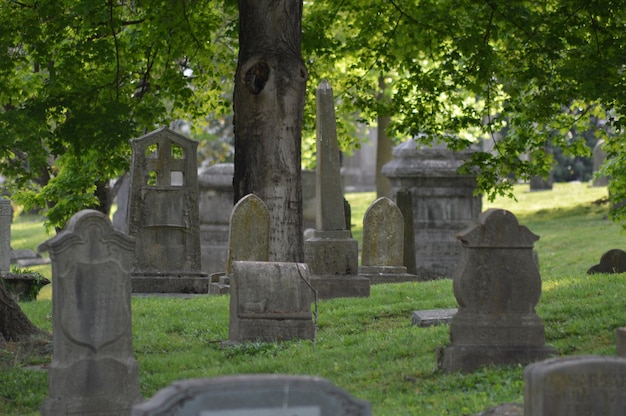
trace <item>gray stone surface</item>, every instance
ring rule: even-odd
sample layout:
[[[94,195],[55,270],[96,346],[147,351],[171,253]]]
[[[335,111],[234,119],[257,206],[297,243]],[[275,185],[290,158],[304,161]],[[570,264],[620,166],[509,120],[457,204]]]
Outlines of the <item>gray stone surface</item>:
[[[157,392],[152,399],[133,408],[132,416],[269,416],[372,416],[371,407],[368,402],[352,397],[349,393],[335,386],[327,380],[317,377],[282,375],[239,375],[202,379],[181,380]]]
[[[408,274],[404,262],[404,221],[402,213],[396,204],[390,198],[382,197],[372,203],[366,211],[363,221],[363,246],[361,256],[361,266],[359,270],[359,275],[370,279],[371,284],[417,281],[417,276]]]
[[[590,415],[615,416],[622,416],[626,414],[626,359],[615,357],[591,356],[576,356],[548,360],[530,365],[524,371],[525,390],[524,399],[525,416],[586,416]]]
[[[415,274],[423,279],[452,278],[461,254],[462,246],[455,238],[455,234],[472,224],[481,212],[482,206],[482,199],[480,195],[474,195],[476,181],[474,176],[457,174],[457,170],[471,155],[472,151],[455,152],[442,145],[437,144],[430,148],[419,145],[412,139],[393,148],[393,160],[383,167],[382,173],[391,180],[393,199],[398,201],[396,194],[401,189],[408,190],[412,194],[415,255],[416,267]]]
[[[117,189],[116,198],[117,209],[113,216],[112,222],[115,229],[128,234],[128,209],[130,193],[130,177],[128,172],[118,179],[119,182],[114,183]]]
[[[233,261],[230,279],[230,305],[229,342],[234,343],[252,341],[270,342],[297,339],[314,340],[315,332],[311,309],[311,304],[314,300],[314,293],[311,287],[307,264],[301,263],[264,262],[246,261]]]
[[[312,285],[317,289],[320,300],[338,297],[358,297],[369,296],[370,279],[358,276],[358,242],[351,237],[351,233],[346,224],[345,210],[339,163],[339,149],[337,139],[333,92],[329,84],[324,79],[317,88],[317,133],[316,196],[316,228],[311,237],[304,242],[304,250],[305,262],[309,265]]]
[[[412,315],[412,326],[427,327],[443,324],[449,324],[454,316],[458,310],[457,308],[451,308],[449,309],[443,309],[421,310],[414,311]]]
[[[141,401],[139,388],[138,365],[132,356],[131,299],[130,274],[135,244],[134,240],[126,235],[114,230],[110,220],[103,214],[93,210],[84,210],[74,215],[63,232],[40,245],[39,250],[49,252],[52,260],[53,290],[53,357],[48,373],[48,397],[41,408],[43,416],[72,414],[89,415],[128,415],[133,404]]]
[[[618,273],[622,273],[626,272],[626,252],[620,249],[611,249],[602,255],[599,263],[591,267],[587,270],[587,274],[591,274],[606,273],[611,274]]]
[[[10,201],[4,198],[0,197],[0,275],[6,274],[10,272],[11,254],[11,248],[10,244],[11,238],[11,233],[12,211]]]
[[[232,263],[235,261],[251,261],[266,262],[269,260],[270,216],[268,207],[259,197],[254,194],[249,194],[238,201],[234,208],[230,218],[229,245],[229,251],[226,269],[226,274],[230,274],[232,269]]]
[[[621,327],[623,328],[618,328],[616,331],[616,347],[617,355],[620,357],[626,358],[626,327]]]
[[[133,270],[131,279],[133,292],[160,293],[208,293],[209,276],[201,271],[201,261],[199,231],[197,160],[196,162],[197,143],[167,128],[161,128],[144,136],[130,141],[133,153],[131,165],[130,180],[131,185],[128,218],[129,234],[137,240]]]
[[[529,187],[530,191],[545,191],[553,189],[553,182],[552,173],[546,178],[538,176],[533,176],[530,178]]]
[[[440,364],[443,369],[449,372],[459,371],[470,372],[487,365],[501,365],[524,364],[540,360],[556,354],[555,350],[545,345],[545,333],[543,323],[534,310],[541,294],[541,279],[537,265],[533,258],[533,244],[539,237],[520,224],[512,213],[501,209],[489,209],[480,215],[476,223],[459,234],[458,238],[463,244],[463,254],[453,281],[454,294],[460,308],[450,323],[450,345],[444,349]]]
[[[592,183],[593,187],[600,187],[608,185],[608,176],[595,176],[606,159],[607,153],[603,149],[604,140],[597,140],[596,146],[595,144],[592,154],[593,169],[594,177]]]
[[[404,259],[403,264],[407,269],[407,273],[414,275],[417,275],[415,252],[415,244],[413,218],[414,218],[412,199],[412,192],[408,189],[402,188],[397,190],[395,195],[397,205],[403,215],[404,223]]]
[[[225,272],[228,252],[229,222],[234,204],[234,191],[233,186],[234,164],[230,163],[221,163],[202,169],[199,175],[199,213],[201,256],[201,267],[202,271],[209,274]]]

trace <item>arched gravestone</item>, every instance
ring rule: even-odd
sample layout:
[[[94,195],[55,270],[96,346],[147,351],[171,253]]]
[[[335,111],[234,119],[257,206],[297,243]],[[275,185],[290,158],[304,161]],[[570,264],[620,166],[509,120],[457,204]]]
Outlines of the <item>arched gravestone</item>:
[[[391,181],[393,198],[398,204],[397,191],[409,192],[412,197],[416,275],[422,279],[432,279],[444,277],[452,278],[461,254],[461,245],[455,238],[456,233],[471,225],[478,217],[482,209],[482,197],[474,194],[476,187],[475,176],[458,174],[457,170],[471,155],[472,151],[457,152],[449,149],[443,144],[436,144],[431,148],[420,145],[413,139],[394,148],[393,153],[394,159],[383,167],[382,172]]]
[[[132,158],[130,178],[131,185],[128,215],[129,234],[137,239],[132,279],[133,292],[156,293],[208,293],[209,276],[201,271],[201,259],[199,233],[197,155],[197,142],[164,127],[139,138],[130,141],[133,153]]]
[[[128,415],[133,404],[142,400],[139,388],[138,363],[134,360],[132,344],[130,275],[135,243],[134,239],[114,229],[107,216],[95,210],[83,210],[72,217],[65,230],[40,245],[39,251],[49,251],[52,261],[53,307],[53,359],[48,371],[48,398],[43,402],[42,415],[49,416],[74,414],[81,415]]]

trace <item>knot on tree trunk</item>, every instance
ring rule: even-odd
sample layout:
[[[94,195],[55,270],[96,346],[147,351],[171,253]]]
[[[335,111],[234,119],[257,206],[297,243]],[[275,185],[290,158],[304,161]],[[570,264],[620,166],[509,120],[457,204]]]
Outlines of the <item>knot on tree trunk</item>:
[[[263,62],[258,62],[248,69],[245,74],[244,79],[245,84],[247,88],[252,94],[257,95],[262,91],[269,77],[270,69],[267,63]]]

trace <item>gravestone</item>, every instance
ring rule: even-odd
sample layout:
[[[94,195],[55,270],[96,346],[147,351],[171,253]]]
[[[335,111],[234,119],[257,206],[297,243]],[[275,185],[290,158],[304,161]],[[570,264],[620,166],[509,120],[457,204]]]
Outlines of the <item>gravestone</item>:
[[[304,230],[315,228],[316,220],[316,175],[315,171],[309,170],[303,170],[301,174],[302,182],[303,226]]]
[[[626,415],[626,359],[615,357],[591,356],[577,356],[547,360],[529,365],[524,371],[525,390],[524,395],[524,416],[621,416]]]
[[[211,275],[215,273],[225,272],[228,252],[229,222],[234,203],[234,191],[233,186],[234,164],[230,163],[221,163],[202,169],[199,175],[199,213],[201,256],[201,267],[202,271]]]
[[[233,261],[256,261],[265,262],[269,261],[270,215],[267,205],[256,195],[249,194],[239,200],[232,210],[229,221],[229,242],[224,274],[213,274],[209,294],[224,294],[229,292],[229,284]]]
[[[316,377],[285,375],[262,375],[243,375],[227,376],[205,379],[192,379],[178,381],[159,391],[147,402],[134,406],[132,416],[269,416],[372,416],[371,407],[368,402],[352,397],[349,393],[337,387],[325,379]]]
[[[412,326],[426,327],[438,325],[443,324],[449,324],[454,316],[458,310],[457,308],[451,308],[447,309],[440,309],[422,310],[414,311],[412,315]]]
[[[297,339],[314,340],[315,332],[311,309],[314,297],[307,265],[300,263],[233,261],[230,276],[230,306],[229,343],[250,342],[270,342]]]
[[[39,246],[39,251],[48,251],[52,260],[53,356],[48,371],[48,396],[42,407],[42,415],[128,415],[133,404],[142,400],[139,389],[138,365],[132,355],[131,302],[130,274],[135,244],[134,239],[114,229],[108,218],[102,213],[92,210],[83,210],[73,216],[64,231]]]
[[[626,272],[626,252],[620,249],[611,249],[603,254],[600,259],[600,263],[595,265],[591,267],[587,270],[587,274],[609,273],[608,274],[622,273]]]
[[[402,213],[396,204],[388,198],[381,196],[368,207],[363,220],[363,246],[361,256],[361,266],[359,270],[359,275],[370,279],[371,284],[413,281],[418,280],[417,276],[407,273],[407,269],[404,265],[404,221]]]
[[[19,249],[15,250],[11,249],[10,254],[10,264],[16,264],[18,267],[25,268],[37,265],[49,264],[51,259],[42,257],[39,253],[35,253],[32,249]]]
[[[201,271],[201,261],[199,231],[197,161],[196,162],[197,143],[165,127],[130,141],[133,153],[132,157],[130,177],[131,186],[128,212],[129,235],[136,239],[135,259],[131,279],[133,292],[144,293],[208,293],[209,276]]]
[[[607,157],[607,154],[602,147],[605,140],[599,139],[594,147],[592,154],[593,169],[594,177],[592,181],[592,186],[597,187],[607,186],[609,177],[605,176],[597,176],[597,174]]]
[[[551,172],[547,179],[540,176],[531,176],[529,183],[529,187],[530,191],[538,191],[553,190],[553,181],[554,183],[553,177]]]
[[[317,289],[320,300],[339,297],[368,297],[370,293],[370,280],[358,275],[358,242],[351,237],[351,233],[346,224],[344,201],[339,162],[339,150],[337,138],[333,91],[327,81],[323,80],[318,87],[316,95],[317,103],[316,127],[317,147],[316,182],[316,228],[311,237],[304,242],[305,262],[309,265],[312,285]]]
[[[11,238],[11,233],[12,211],[10,201],[4,198],[0,197],[0,276],[10,273],[11,253],[11,248],[10,244]]]
[[[511,212],[500,209],[488,209],[480,215],[476,223],[457,235],[463,246],[463,253],[453,281],[454,294],[459,307],[450,324],[450,345],[442,351],[440,366],[448,372],[460,371],[471,372],[485,365],[500,365],[523,364],[544,359],[555,354],[555,350],[545,345],[545,332],[543,323],[534,310],[541,294],[541,279],[537,265],[533,257],[533,246],[538,237],[525,227],[519,225],[517,219]]]
[[[623,328],[618,328],[616,332],[616,347],[617,355],[620,357],[626,358],[626,327],[621,327]]]
[[[473,150],[461,151],[452,151],[443,144],[434,144],[432,148],[425,147],[412,139],[393,148],[393,160],[383,166],[382,172],[391,182],[393,198],[398,204],[397,192],[401,189],[407,190],[412,195],[415,255],[416,267],[415,274],[423,279],[452,278],[461,254],[462,246],[455,238],[456,233],[471,225],[482,211],[482,196],[473,194],[476,188],[476,176],[459,174],[457,170],[470,158]]]
[[[413,218],[412,194],[410,190],[402,188],[397,190],[396,195],[396,203],[403,216],[404,222],[404,260],[403,264],[407,268],[407,272],[414,275],[417,273],[416,267],[415,250],[415,244]]]

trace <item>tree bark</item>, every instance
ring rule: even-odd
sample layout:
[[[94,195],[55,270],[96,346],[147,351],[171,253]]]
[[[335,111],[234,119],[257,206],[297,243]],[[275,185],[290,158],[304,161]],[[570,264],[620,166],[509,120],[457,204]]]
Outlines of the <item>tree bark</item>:
[[[266,203],[270,211],[270,261],[303,262],[301,166],[301,136],[305,91],[308,74],[301,57],[301,34],[302,0],[239,0],[239,56],[234,89],[235,169],[233,182],[236,202],[249,193],[254,193]]]
[[[392,140],[387,134],[386,129],[392,119],[388,116],[379,115],[377,124],[377,138],[376,161],[376,174],[375,178],[376,186],[377,198],[384,197],[392,198],[392,189],[390,180],[382,174],[382,167],[387,163],[392,160]],[[386,83],[382,77],[379,80],[379,87],[381,91],[377,100],[385,100]]]
[[[10,297],[3,280],[0,277],[0,346],[5,341],[20,341],[34,335],[38,335],[43,333],[40,329],[35,326],[22,311],[17,303]]]

